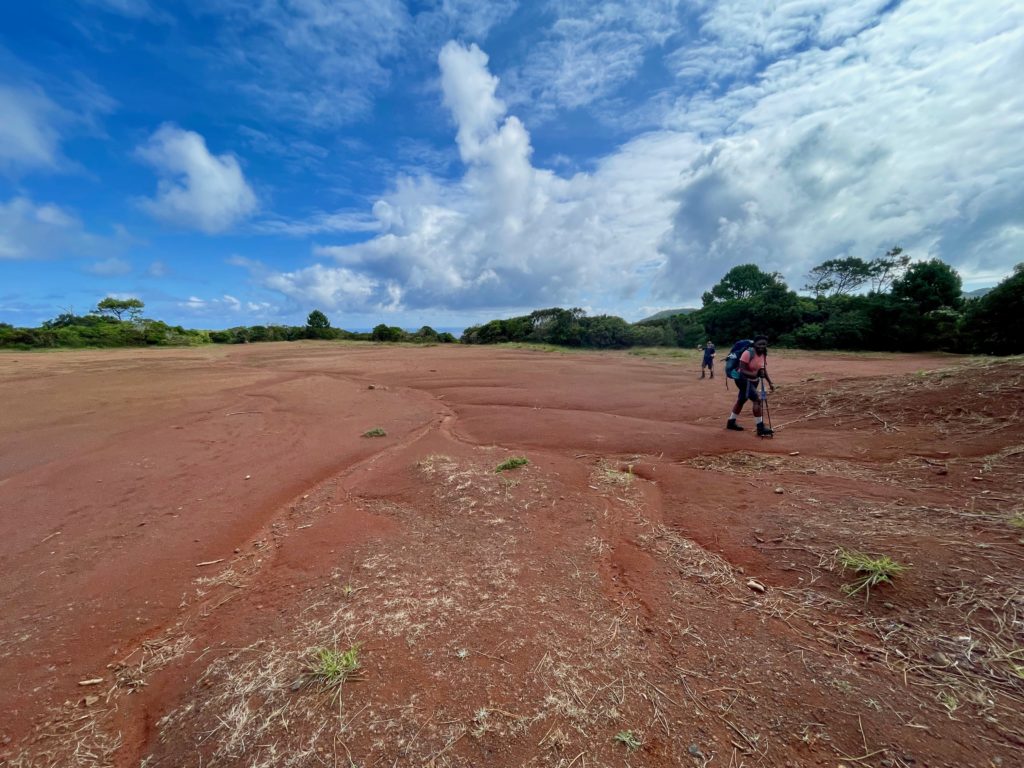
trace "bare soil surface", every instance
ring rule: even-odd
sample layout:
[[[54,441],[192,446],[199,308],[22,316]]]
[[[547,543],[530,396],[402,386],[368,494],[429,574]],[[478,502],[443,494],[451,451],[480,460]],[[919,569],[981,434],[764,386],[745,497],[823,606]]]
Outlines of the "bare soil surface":
[[[12,766],[360,766],[1006,766],[1019,765],[1024,739],[1024,510],[1022,501],[1024,360],[771,352],[773,440],[757,439],[747,405],[741,434],[723,429],[736,392],[720,378],[700,381],[697,356],[548,352],[496,347],[401,346],[304,342],[179,350],[0,354],[0,764]],[[840,564],[846,552],[887,555],[908,568],[889,583],[847,595],[858,575]],[[529,463],[500,473],[496,467],[514,456]]]

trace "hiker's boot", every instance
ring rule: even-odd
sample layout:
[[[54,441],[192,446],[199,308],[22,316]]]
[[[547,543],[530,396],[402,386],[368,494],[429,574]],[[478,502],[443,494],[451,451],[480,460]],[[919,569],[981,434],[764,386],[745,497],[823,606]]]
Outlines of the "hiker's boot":
[[[702,379],[705,379],[705,374],[702,372],[701,376],[698,378]]]
[[[738,431],[744,431],[744,427],[738,424],[735,419],[731,419],[727,421],[727,430]]]
[[[710,374],[710,378],[713,379],[714,377],[714,375],[713,370]]]
[[[764,423],[757,423],[757,435],[761,437],[773,437],[773,430],[765,425]]]

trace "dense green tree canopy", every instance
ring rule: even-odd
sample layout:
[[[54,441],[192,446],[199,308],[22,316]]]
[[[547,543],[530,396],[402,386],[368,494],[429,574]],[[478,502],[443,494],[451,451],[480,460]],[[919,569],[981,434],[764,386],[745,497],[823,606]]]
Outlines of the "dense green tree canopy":
[[[1013,274],[984,296],[969,302],[965,313],[964,330],[965,341],[969,349],[989,354],[1003,355],[1024,353],[1024,262],[1016,266]]]
[[[327,316],[323,312],[318,309],[315,309],[309,313],[307,320],[307,327],[317,329],[325,329],[330,328],[330,322]]]
[[[962,304],[962,282],[958,273],[952,267],[937,259],[912,264],[903,276],[893,282],[892,294],[895,298],[910,301],[923,313],[943,308],[958,309]]]
[[[779,273],[766,273],[754,264],[746,264],[731,268],[722,279],[709,291],[704,293],[702,299],[705,307],[717,302],[749,299],[774,287],[785,286]]]

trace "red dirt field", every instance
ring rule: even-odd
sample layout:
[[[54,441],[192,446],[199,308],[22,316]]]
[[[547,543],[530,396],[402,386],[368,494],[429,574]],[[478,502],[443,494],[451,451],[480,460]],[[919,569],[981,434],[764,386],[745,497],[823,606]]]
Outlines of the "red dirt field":
[[[1024,514],[1021,496],[1024,362],[917,356],[772,353],[774,441],[757,439],[747,405],[744,434],[723,429],[734,396],[721,379],[699,381],[697,357],[555,352],[490,347],[301,343],[172,350],[0,354],[0,712],[0,764],[10,766],[360,766],[848,766],[1016,766],[1024,747]],[[856,577],[839,563],[843,551],[885,554],[910,568],[890,583],[850,596],[842,588]],[[339,651],[357,667],[324,679]],[[530,463],[501,473],[495,467],[515,455]]]

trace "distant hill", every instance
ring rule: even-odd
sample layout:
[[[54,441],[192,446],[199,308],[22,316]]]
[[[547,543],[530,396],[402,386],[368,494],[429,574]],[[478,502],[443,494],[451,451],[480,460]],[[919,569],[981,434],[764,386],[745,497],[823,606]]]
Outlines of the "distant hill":
[[[963,297],[967,299],[980,298],[984,296],[992,290],[992,287],[986,287],[967,292],[963,292]]]
[[[678,309],[671,309],[658,312],[637,322],[640,323],[657,320],[679,314],[689,314],[697,311],[697,308],[682,308]]]

